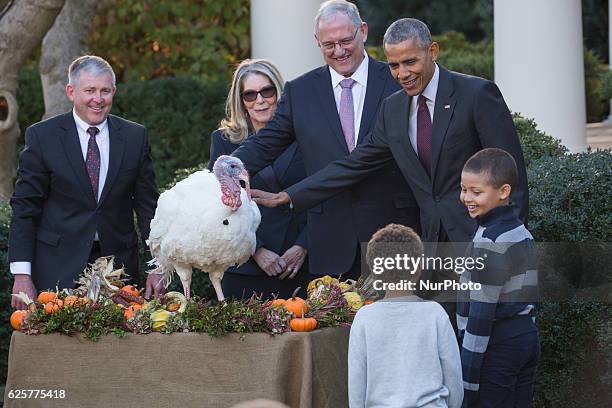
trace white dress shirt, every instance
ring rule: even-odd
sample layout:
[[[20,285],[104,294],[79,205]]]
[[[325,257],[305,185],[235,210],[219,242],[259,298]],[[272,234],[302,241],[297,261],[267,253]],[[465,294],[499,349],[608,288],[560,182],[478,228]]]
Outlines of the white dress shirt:
[[[435,103],[439,80],[439,69],[436,63],[433,76],[429,83],[423,91],[422,93],[427,99],[426,103],[431,117],[432,125],[433,123],[433,119]],[[417,122],[418,100],[418,95],[413,97],[412,98],[410,107],[409,124],[409,136],[411,144],[415,152],[418,156],[417,141]]]
[[[369,58],[364,51],[364,58],[363,60],[355,72],[349,77],[356,81],[351,90],[352,91],[354,110],[354,126],[355,134],[354,141],[356,146],[358,139],[362,114],[365,98],[367,86]],[[337,73],[330,65],[329,67],[332,87],[336,104],[337,111],[339,112],[342,89],[340,82],[347,78]]]
[[[107,120],[96,126],[99,130],[96,140],[100,153],[100,168],[98,192],[96,198],[99,199],[104,186],[108,170],[110,145],[109,138],[108,121]],[[84,162],[85,162],[87,154],[87,149],[90,136],[86,131],[90,126],[78,116],[73,108],[73,117],[75,121]],[[10,262],[10,270],[12,274],[24,274],[31,275],[31,262],[28,261]],[[99,240],[97,231],[93,240]]]

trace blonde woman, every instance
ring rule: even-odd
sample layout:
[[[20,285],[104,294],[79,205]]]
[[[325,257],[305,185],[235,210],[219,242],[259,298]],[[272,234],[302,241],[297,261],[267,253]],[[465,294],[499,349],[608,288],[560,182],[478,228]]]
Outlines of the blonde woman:
[[[222,283],[224,295],[237,298],[250,297],[254,292],[268,298],[275,294],[287,298],[298,286],[306,288],[308,276],[305,264],[307,253],[305,213],[297,215],[285,208],[272,209],[261,207],[262,219],[257,235],[257,250],[249,261],[240,267],[227,269]],[[263,59],[250,59],[242,62],[234,73],[231,87],[226,104],[226,117],[221,121],[220,128],[211,134],[209,171],[219,156],[231,154],[239,145],[249,137],[256,137],[257,132],[264,127],[274,114],[283,86],[283,79],[276,66],[270,61]],[[306,174],[299,149],[295,142],[270,166],[257,173],[251,181],[251,188],[279,192],[304,178]]]

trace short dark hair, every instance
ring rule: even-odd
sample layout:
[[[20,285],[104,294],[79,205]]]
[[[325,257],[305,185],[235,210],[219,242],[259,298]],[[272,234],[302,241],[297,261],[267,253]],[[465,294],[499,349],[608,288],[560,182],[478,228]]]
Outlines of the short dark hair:
[[[432,43],[432,37],[429,29],[425,23],[417,19],[411,18],[403,18],[396,21],[389,26],[386,31],[383,38],[383,46],[396,44],[411,39],[415,39],[418,45],[423,49],[428,48]]]
[[[488,181],[494,188],[499,188],[505,184],[507,184],[514,188],[517,182],[518,174],[516,163],[513,157],[505,150],[497,148],[487,148],[477,152],[468,159],[463,168],[463,172],[486,175]]]
[[[412,228],[399,224],[390,224],[374,233],[367,245],[366,260],[371,272],[374,268],[375,258],[395,258],[397,254],[401,256],[406,255],[410,258],[418,258],[423,256],[424,250],[423,244],[419,236]],[[418,274],[405,270],[389,269],[385,269],[385,272],[380,276],[386,281],[398,281],[402,279],[408,279],[414,281]]]

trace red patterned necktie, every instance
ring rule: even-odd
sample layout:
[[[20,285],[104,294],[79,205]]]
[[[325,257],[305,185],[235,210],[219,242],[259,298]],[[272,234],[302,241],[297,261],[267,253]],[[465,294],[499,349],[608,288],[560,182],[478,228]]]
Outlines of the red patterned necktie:
[[[89,127],[86,132],[90,135],[89,139],[86,158],[85,162],[88,175],[90,180],[96,202],[98,198],[99,177],[100,171],[100,152],[96,140],[96,136],[100,130],[96,127]]]
[[[421,94],[418,98],[417,123],[417,149],[418,157],[429,176],[431,171],[431,156],[432,134],[432,125],[430,113],[427,104],[427,98]]]

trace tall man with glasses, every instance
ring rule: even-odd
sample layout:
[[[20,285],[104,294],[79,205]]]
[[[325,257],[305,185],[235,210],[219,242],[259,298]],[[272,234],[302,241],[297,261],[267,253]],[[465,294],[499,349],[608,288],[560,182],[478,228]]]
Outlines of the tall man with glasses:
[[[10,269],[14,277],[13,293],[25,292],[30,298],[36,298],[36,291],[51,288],[73,288],[75,280],[89,263],[101,256],[114,255],[117,267],[123,265],[131,278],[138,275],[138,236],[133,225],[135,213],[142,241],[148,238],[150,222],[154,215],[158,196],[150,153],[147,131],[143,126],[109,114],[116,89],[114,72],[108,62],[96,56],[82,56],[71,63],[68,74],[67,95],[74,105],[72,110],[31,126],[26,131],[24,149],[20,156],[17,181],[10,201],[12,213],[9,235],[9,255]],[[150,274],[147,279],[147,292],[163,292],[159,275]],[[13,297],[12,307],[25,308],[24,303]]]
[[[363,22],[355,5],[343,0],[332,0],[322,4],[314,22],[314,34],[326,64],[287,83],[273,119],[256,136],[248,139],[233,154],[245,162],[247,169],[253,174],[273,162],[292,142],[297,141],[302,152],[307,174],[311,175],[332,162],[347,156],[355,147],[363,142],[367,134],[371,131],[383,99],[401,88],[391,76],[387,65],[368,56],[364,49],[368,31],[367,23]],[[352,188],[309,210],[307,214],[307,229],[310,273],[314,275],[330,275],[356,278],[360,275],[361,263],[360,242],[367,242],[376,230],[392,222],[418,228],[418,209],[413,195],[395,163],[390,162]]]

